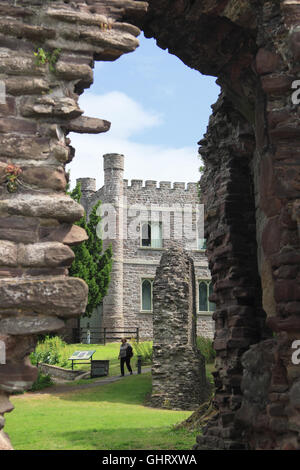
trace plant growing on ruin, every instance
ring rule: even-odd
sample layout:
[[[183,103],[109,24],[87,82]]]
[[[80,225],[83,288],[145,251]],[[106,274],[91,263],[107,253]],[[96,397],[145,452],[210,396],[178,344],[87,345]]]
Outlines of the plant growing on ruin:
[[[8,164],[5,171],[6,173],[6,184],[8,192],[13,192],[17,191],[18,183],[19,182],[18,178],[19,176],[22,172],[21,168],[15,165],[11,164]]]
[[[103,252],[103,244],[102,240],[97,233],[97,229],[101,221],[101,216],[98,215],[101,201],[98,201],[93,208],[87,221],[86,215],[76,224],[85,229],[88,235],[89,239],[79,245],[72,247],[75,255],[75,258],[69,271],[70,276],[81,278],[86,282],[89,288],[88,298],[88,302],[84,316],[90,316],[94,310],[99,306],[107,292],[109,286],[112,263],[112,249],[111,245]],[[81,190],[79,182],[74,189],[69,195],[78,202],[80,202],[81,196]]]
[[[216,356],[216,352],[213,347],[213,342],[210,338],[201,336],[198,336],[196,341],[197,343],[197,347],[198,349],[205,358],[206,363],[214,363]]]
[[[22,170],[19,166],[11,164],[7,164],[3,172],[4,176],[3,181],[1,176],[0,183],[5,183],[8,192],[12,193],[17,191],[19,186],[20,186],[25,190],[36,191],[41,192],[43,191],[30,185],[24,182],[22,178],[21,179]]]
[[[44,49],[40,47],[34,54],[36,58],[36,64],[39,65],[43,65],[47,64],[49,65],[49,69],[51,72],[55,72],[55,66],[58,60],[59,56],[61,52],[61,49],[59,48],[54,49],[52,52],[48,52],[44,50]]]

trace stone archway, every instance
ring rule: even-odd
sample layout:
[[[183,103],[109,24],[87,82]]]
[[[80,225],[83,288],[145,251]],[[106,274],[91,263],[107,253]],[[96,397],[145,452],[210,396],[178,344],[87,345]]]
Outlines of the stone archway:
[[[7,364],[0,369],[1,394],[0,415],[11,409],[7,396],[12,389],[24,387],[35,379],[35,371],[27,363],[28,352],[33,348],[36,334],[50,329],[57,330],[68,316],[80,315],[86,303],[86,286],[79,280],[67,278],[67,269],[73,258],[67,245],[79,242],[86,236],[71,225],[82,215],[82,208],[65,196],[66,180],[64,166],[74,154],[66,135],[69,131],[86,132],[103,132],[109,128],[108,122],[81,117],[77,102],[78,95],[92,83],[93,60],[113,60],[136,47],[139,28],[190,66],[203,73],[217,76],[223,93],[214,108],[205,139],[200,142],[200,151],[205,161],[202,189],[206,206],[206,238],[214,288],[216,330],[215,347],[217,351],[216,398],[219,413],[198,442],[199,448],[265,448],[288,449],[299,448],[299,365],[292,363],[293,341],[300,339],[299,244],[299,123],[298,100],[292,97],[299,71],[299,0],[254,1],[234,0],[151,0],[147,3],[131,0],[29,0],[18,2],[3,0],[0,7],[0,41],[2,49],[0,63],[1,85],[5,85],[6,94],[0,105],[0,169],[1,191],[0,214],[0,295],[1,303],[0,340],[6,343]],[[22,171],[17,191],[8,193],[5,183],[20,167]],[[33,54],[40,47],[38,66]],[[260,384],[259,396],[251,384]],[[7,168],[7,162],[16,166]]]
[[[215,402],[219,412],[215,420],[209,424],[203,437],[198,439],[198,448],[263,448],[292,449],[299,448],[299,403],[296,395],[300,385],[300,366],[292,363],[293,343],[300,338],[299,237],[299,117],[298,101],[292,98],[299,72],[299,24],[300,2],[287,0],[246,2],[239,0],[227,0],[220,2],[212,0],[179,0],[174,2],[150,0],[148,12],[141,26],[146,36],[156,38],[159,46],[178,56],[188,65],[203,73],[217,76],[222,89],[222,94],[213,111],[205,138],[200,143],[200,152],[205,162],[205,170],[201,183],[206,213],[206,226],[207,250],[214,288],[213,300],[218,305],[214,317],[216,324],[215,348],[217,352],[216,393]]]

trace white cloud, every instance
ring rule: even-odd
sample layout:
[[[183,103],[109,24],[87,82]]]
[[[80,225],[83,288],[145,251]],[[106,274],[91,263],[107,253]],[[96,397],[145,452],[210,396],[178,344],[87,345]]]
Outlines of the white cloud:
[[[82,96],[80,100],[80,107],[85,111],[84,115],[105,119],[111,122],[111,128],[109,132],[111,137],[124,138],[128,138],[146,129],[162,124],[162,118],[161,114],[144,110],[141,105],[128,96],[124,93],[117,91],[113,91],[103,95],[87,94]]]
[[[90,94],[83,97],[80,102],[81,108],[85,110],[85,115],[106,119],[112,122],[111,130],[105,134],[95,135],[70,134],[72,145],[76,150],[75,158],[68,167],[71,171],[71,186],[73,187],[77,178],[82,177],[94,177],[97,181],[97,189],[103,185],[103,155],[107,153],[122,153],[125,157],[125,169],[124,178],[129,180],[134,179],[166,181],[196,182],[200,176],[198,170],[200,163],[197,153],[197,146],[193,147],[172,148],[161,145],[148,145],[135,142],[130,138],[137,133],[162,123],[162,119],[159,113],[146,111],[141,105],[123,93],[115,91],[99,96]]]

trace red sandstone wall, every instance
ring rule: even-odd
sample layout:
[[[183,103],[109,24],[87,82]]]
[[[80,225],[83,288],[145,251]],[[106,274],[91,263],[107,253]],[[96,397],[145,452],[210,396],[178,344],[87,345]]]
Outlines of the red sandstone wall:
[[[191,1],[149,0],[149,10],[142,24],[146,36],[156,38],[159,46],[175,54],[189,66],[203,73],[217,76],[223,91],[222,97],[214,108],[207,134],[201,143],[200,152],[205,161],[205,171],[202,181],[202,192],[206,205],[206,235],[208,239],[208,253],[214,288],[213,301],[217,303],[215,347],[217,351],[216,393],[215,402],[219,409],[218,417],[207,427],[204,438],[199,438],[198,448],[262,448],[291,449],[300,448],[300,419],[299,410],[300,366],[292,363],[293,342],[300,339],[299,210],[299,105],[292,102],[293,84],[299,77],[299,38],[300,0],[257,1],[253,2],[226,0],[219,2],[212,0]]]

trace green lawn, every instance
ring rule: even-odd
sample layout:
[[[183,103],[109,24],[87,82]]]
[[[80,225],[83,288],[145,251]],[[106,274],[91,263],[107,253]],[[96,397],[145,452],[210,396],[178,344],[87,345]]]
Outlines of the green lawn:
[[[105,345],[93,344],[68,344],[59,350],[60,353],[65,360],[67,360],[75,351],[92,350],[96,350],[93,356],[93,360],[110,360],[109,369],[109,376],[114,376],[120,374],[120,361],[118,360],[118,356],[120,348],[120,342],[115,343],[108,343],[104,346]],[[74,363],[74,370],[90,370],[90,363],[89,361],[85,364],[79,364],[77,366],[75,361]],[[136,370],[137,357],[135,355],[131,361],[132,367]],[[71,368],[71,361],[66,361],[67,364],[66,368]],[[126,371],[126,365],[125,368]]]
[[[190,416],[191,412],[164,410],[151,408],[143,405],[145,398],[151,391],[151,373],[139,375],[129,376],[116,382],[79,391],[60,394],[41,393],[18,395],[10,398],[16,408],[13,412],[6,415],[6,423],[5,430],[9,435],[15,449],[20,450],[167,450],[191,449],[195,443],[196,433],[191,433],[184,430],[174,430],[173,425],[180,422]]]
[[[96,350],[93,356],[93,360],[109,360],[109,376],[114,376],[120,374],[120,361],[118,360],[118,356],[120,348],[120,342],[116,343],[108,343],[104,346],[105,345],[93,344],[77,344],[67,345],[66,348],[70,357],[73,352],[83,350]],[[87,365],[75,365],[74,369],[90,370],[90,363]],[[131,360],[133,368],[135,367],[136,361],[136,357]],[[70,363],[70,369],[71,367],[71,360]]]

